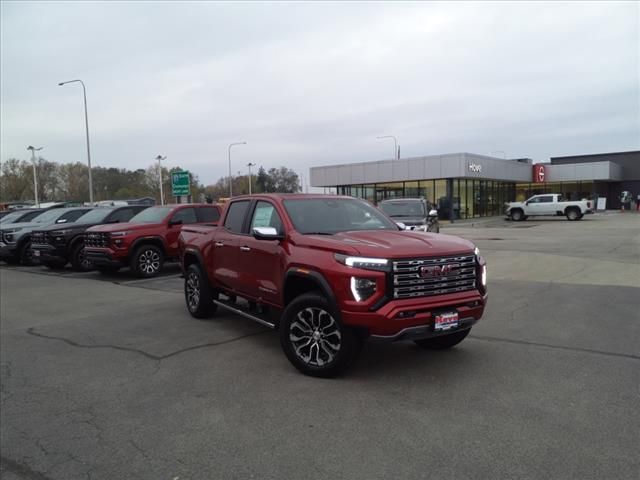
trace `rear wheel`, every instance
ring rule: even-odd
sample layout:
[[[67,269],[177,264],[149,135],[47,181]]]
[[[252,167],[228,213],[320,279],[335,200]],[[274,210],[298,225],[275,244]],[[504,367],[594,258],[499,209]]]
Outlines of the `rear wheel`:
[[[31,251],[31,243],[29,239],[20,247],[19,254],[20,264],[27,266],[31,266],[35,265],[32,249]]]
[[[432,338],[416,340],[413,342],[420,347],[428,349],[441,350],[450,348],[458,344],[464,340],[471,330],[470,328],[465,330]]]
[[[354,330],[342,324],[333,306],[325,297],[312,293],[307,293],[296,298],[285,309],[279,329],[281,345],[289,361],[301,372],[307,375],[326,378],[335,376],[346,370],[355,360],[360,350],[362,342]]]
[[[580,219],[581,215],[580,211],[576,208],[568,208],[565,213],[568,220],[571,221],[575,221]]]
[[[75,271],[80,271],[85,272],[90,270],[93,268],[93,264],[88,260],[85,254],[84,243],[80,242],[73,247],[70,260],[72,267]]]
[[[514,209],[516,210],[512,210],[510,215],[513,221],[520,221],[524,219],[524,215],[522,210],[518,209]]]
[[[162,250],[155,245],[147,244],[139,247],[135,252],[131,260],[130,269],[139,277],[144,278],[148,278],[156,276],[161,271],[164,260],[164,256]]]
[[[188,268],[186,272],[184,284],[184,291],[186,304],[189,312],[194,318],[204,319],[213,316],[218,306],[212,302],[214,297],[206,275],[202,269],[198,264],[191,264]]]

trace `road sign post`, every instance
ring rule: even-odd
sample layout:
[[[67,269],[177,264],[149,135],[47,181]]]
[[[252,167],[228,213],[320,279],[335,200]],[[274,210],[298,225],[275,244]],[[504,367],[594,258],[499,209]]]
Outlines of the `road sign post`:
[[[178,199],[178,203],[182,203],[180,198],[190,196],[190,175],[188,171],[179,171],[171,173],[171,179],[172,195]]]

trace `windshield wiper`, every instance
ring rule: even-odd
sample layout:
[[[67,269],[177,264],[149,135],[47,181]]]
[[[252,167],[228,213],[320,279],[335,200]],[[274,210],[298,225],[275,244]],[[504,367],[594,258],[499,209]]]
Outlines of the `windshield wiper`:
[[[323,232],[317,231],[319,232],[304,232],[304,235],[333,235],[333,233],[327,232]]]

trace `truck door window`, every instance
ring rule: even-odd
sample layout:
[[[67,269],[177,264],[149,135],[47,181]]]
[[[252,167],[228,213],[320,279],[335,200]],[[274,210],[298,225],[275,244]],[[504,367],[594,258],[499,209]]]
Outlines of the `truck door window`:
[[[548,195],[550,196],[545,196],[539,197],[539,201],[542,203],[552,203],[553,201],[553,196]]]
[[[282,233],[282,222],[274,206],[268,202],[260,201],[256,205],[251,224],[251,232],[256,227],[272,227],[276,229],[278,233]]]
[[[247,209],[249,205],[249,200],[244,200],[242,201],[237,201],[230,204],[225,220],[224,227],[230,231],[238,234],[242,233],[242,229]]]
[[[180,210],[173,215],[171,219],[172,222],[180,221],[181,220],[183,224],[193,224],[198,222],[197,216],[194,208],[185,208]]]

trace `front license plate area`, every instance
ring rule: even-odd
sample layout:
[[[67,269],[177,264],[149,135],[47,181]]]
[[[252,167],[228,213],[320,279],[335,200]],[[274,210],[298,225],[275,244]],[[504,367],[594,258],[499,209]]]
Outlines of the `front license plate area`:
[[[457,312],[445,312],[436,314],[434,324],[434,331],[445,331],[450,329],[457,328],[459,323],[459,317]]]

